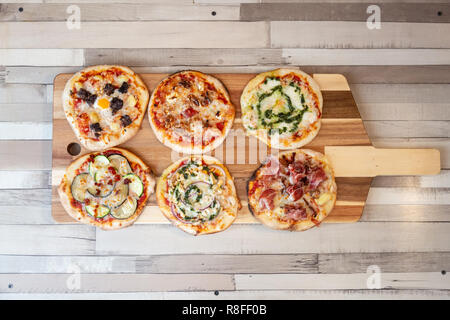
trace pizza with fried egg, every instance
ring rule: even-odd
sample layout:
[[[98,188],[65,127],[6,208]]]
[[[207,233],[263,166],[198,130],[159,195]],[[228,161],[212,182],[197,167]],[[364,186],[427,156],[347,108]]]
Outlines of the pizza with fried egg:
[[[151,126],[160,142],[178,152],[189,154],[200,154],[209,152],[221,144],[232,127],[235,115],[235,109],[225,88],[219,80],[211,76],[195,71],[183,71],[171,75],[161,81],[153,92],[150,100],[148,112]]]
[[[62,97],[64,111],[67,119],[81,144],[88,149],[95,151],[119,145],[134,136],[138,131],[144,117],[149,98],[148,90],[140,77],[127,67],[111,65],[99,65],[89,67],[78,72],[69,79],[65,86]]]
[[[293,149],[301,147],[311,142],[320,130],[323,100],[319,86],[314,79],[307,74],[297,69],[279,69],[259,74],[248,83],[244,89],[241,98],[242,122],[248,135],[254,136],[270,146],[279,149]]]
[[[316,151],[305,149],[281,152],[278,157],[269,156],[260,168],[255,171],[248,183],[248,201],[249,209],[255,217],[265,225],[275,229],[302,231],[318,225],[326,218],[333,208],[336,200],[337,188],[334,177],[334,173],[330,163],[326,156]]]
[[[156,195],[159,207],[168,220],[176,226],[189,234],[195,235],[216,233],[227,229],[234,221],[241,206],[237,196],[233,180],[226,167],[215,158],[204,155],[183,157],[168,167],[159,178],[156,190]]]

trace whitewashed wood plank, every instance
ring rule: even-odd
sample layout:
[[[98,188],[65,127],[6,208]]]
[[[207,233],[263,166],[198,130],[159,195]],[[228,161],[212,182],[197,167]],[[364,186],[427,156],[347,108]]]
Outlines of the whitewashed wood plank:
[[[367,91],[356,98],[358,100],[357,105],[363,120],[407,120],[411,121],[430,120],[450,120],[450,103],[446,103],[445,100],[441,100],[442,102],[431,103],[413,102],[402,103],[394,102],[370,102],[371,98]]]
[[[56,224],[51,215],[51,205],[44,205],[40,203],[35,205],[29,204],[27,203],[22,205],[0,205],[0,224],[6,224],[10,225],[15,224],[21,225],[25,224],[30,225],[45,224],[43,225]],[[20,195],[27,196],[22,191]]]
[[[443,169],[438,175],[418,176],[379,176],[374,178],[371,185],[373,187],[412,187],[435,188],[450,188],[450,170]]]
[[[74,73],[83,68],[81,67],[26,67],[6,67],[5,83],[16,83],[45,84],[53,84],[54,79],[58,74],[63,73]]]
[[[389,221],[394,222],[402,221],[406,222],[450,222],[450,205],[375,205],[365,204],[364,211],[360,221],[383,222]]]
[[[13,103],[47,103],[46,89],[46,85],[26,84],[0,84],[0,103],[4,103],[8,104]],[[0,122],[2,119],[1,114],[0,116]]]
[[[19,170],[15,171],[8,171],[0,170],[0,189],[23,189],[46,188],[51,188],[51,171],[48,170],[24,171]]]
[[[236,290],[278,290],[282,289],[295,290],[305,289],[314,290],[314,289],[321,290],[344,289],[350,290],[365,289],[370,289],[367,284],[372,273],[357,273],[353,274],[321,274],[317,275],[301,274],[273,274],[269,275],[253,274],[246,275],[242,274],[235,275]],[[379,289],[429,289],[446,290],[450,289],[450,278],[438,272],[390,273],[384,272],[380,274],[380,285]]]
[[[84,55],[82,49],[0,49],[0,65],[9,66],[82,66],[84,63]]]
[[[432,300],[441,299],[450,300],[450,294],[448,290],[396,290],[392,289],[386,290],[380,289],[378,290],[273,290],[245,291],[189,292],[150,292],[128,293],[82,293],[60,294],[28,294],[0,293],[0,299],[5,300],[77,300],[87,300],[94,301],[115,299],[120,300],[196,300],[267,300],[348,300],[384,300],[388,299],[403,300]]]
[[[83,225],[55,225],[51,226],[43,225],[38,226],[18,225],[0,225],[0,253],[5,254],[34,255],[90,255],[94,253],[95,247],[95,228]]]
[[[0,44],[0,48],[115,48],[119,47],[124,48],[258,48],[269,47],[268,32],[269,25],[265,22],[202,22],[186,21],[168,22],[162,21],[144,22],[84,22],[81,29],[67,29],[65,22],[7,22],[3,23],[4,28],[0,29],[0,36],[3,40]],[[98,37],[99,34],[114,34],[114,37]],[[137,35],[130,38],[130,34]],[[40,37],[43,33],[46,37]]]
[[[52,140],[52,122],[0,122],[0,140],[39,140]]]
[[[0,274],[0,292],[5,293],[61,293],[84,292],[138,292],[161,291],[189,291],[234,290],[233,276],[220,274],[76,274],[70,273],[68,274]],[[75,277],[79,277],[79,280],[71,280]]]
[[[381,273],[398,273],[425,272],[446,273],[450,265],[450,252],[431,252],[427,253],[421,252],[413,252],[409,253],[378,253],[324,254],[319,255],[319,273],[324,274],[335,273],[339,274],[362,273],[366,273],[369,266],[375,265],[379,267]]]
[[[450,97],[450,84],[352,84],[350,86],[356,102],[357,104],[362,103],[388,103],[392,104],[401,103],[446,103]]]
[[[19,205],[27,206],[31,206],[42,207],[47,206],[51,204],[51,189],[19,189],[15,190],[0,190],[0,209],[4,206],[21,206]]]
[[[80,8],[81,13],[80,17],[81,21],[124,21],[173,20],[195,20],[199,21],[206,20],[240,20],[240,9],[239,5],[228,5],[224,6],[218,5],[202,5],[166,4],[162,0],[160,4],[135,3],[137,4],[123,3],[110,3],[106,6],[101,4],[88,3],[84,4],[78,2],[77,6]],[[43,4],[37,5],[11,4],[2,6],[2,17],[0,17],[0,21],[65,21],[69,15],[66,11],[69,5],[65,4]],[[18,10],[22,7],[22,11]]]
[[[374,138],[370,140],[374,146],[378,148],[434,148],[439,149],[441,157],[441,166],[444,170],[450,168],[450,138]]]
[[[304,21],[272,21],[270,24],[270,31],[271,47],[276,48],[334,48],[338,49],[345,48],[450,48],[450,38],[448,35],[450,31],[450,25],[443,23],[408,23],[382,22],[382,28],[372,30],[368,29],[365,22],[334,22],[320,21],[316,22]],[[432,37],[428,36],[431,34],[435,35]]]
[[[1,121],[10,122],[18,122],[22,121],[27,122],[43,122],[52,120],[52,104],[40,104],[20,103],[17,104],[0,104]]]
[[[450,205],[450,188],[370,188],[366,204],[401,205],[428,205],[426,204],[435,205]]]
[[[298,233],[272,230],[260,225],[247,226],[243,225],[232,225],[230,229],[206,238],[202,237],[193,237],[169,225],[136,225],[113,233],[97,230],[96,253],[101,254],[184,254],[190,253],[213,254],[272,254],[305,253],[367,252],[417,252],[450,251],[450,236],[447,223],[403,223],[362,222],[350,224],[325,224],[317,228]],[[170,241],[159,241],[170,237]],[[283,242],[283,246],[278,245]]]
[[[3,170],[47,170],[51,169],[52,150],[51,141],[47,140],[30,140],[26,141],[20,140],[21,141],[13,140],[0,140],[0,168]]]
[[[280,64],[284,62],[280,49],[245,49],[238,48],[232,49],[228,48],[218,49],[211,48],[207,49],[172,49],[167,49],[86,49],[85,54],[86,64],[90,65],[102,63],[123,64],[134,66],[205,66],[209,65],[214,66],[245,66],[263,64]]]
[[[345,65],[438,65],[443,65],[450,64],[450,50],[446,49],[318,49],[286,48],[282,50],[282,57],[290,64],[294,64],[304,66],[311,65],[328,65],[332,66]]]
[[[159,3],[182,4],[193,4],[192,0],[138,0],[77,0],[76,3],[108,3],[106,4],[113,3],[154,3],[158,4]],[[73,3],[73,1],[71,0],[44,0],[45,3]],[[16,0],[19,1],[20,3],[20,0]]]
[[[35,255],[31,256],[21,255],[0,255],[0,273],[35,273],[72,273],[75,269],[82,273],[136,273],[135,265],[137,257],[129,256],[39,256]]]
[[[370,138],[442,138],[446,138],[450,137],[450,121],[364,121],[365,128]]]

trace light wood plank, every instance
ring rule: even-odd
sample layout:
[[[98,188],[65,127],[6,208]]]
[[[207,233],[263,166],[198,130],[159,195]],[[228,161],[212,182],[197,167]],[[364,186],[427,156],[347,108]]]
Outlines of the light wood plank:
[[[44,171],[39,170],[37,171],[6,171],[0,170],[0,189],[24,189],[45,188],[50,188],[51,171],[46,170]]]
[[[52,140],[52,123],[50,122],[0,122],[0,140],[27,140],[31,139],[34,140]]]
[[[241,20],[252,21],[266,20],[281,21],[366,21],[369,16],[367,9],[368,5],[363,3],[286,3],[280,4],[276,3],[268,4],[241,4]],[[439,11],[444,12],[449,12],[450,5],[442,3],[438,4],[422,3],[416,4],[388,3],[378,4],[382,13],[382,22],[434,22],[439,23],[450,22],[449,16],[435,14]]]
[[[450,251],[450,236],[447,223],[403,223],[362,222],[350,224],[324,224],[317,228],[301,233],[287,232],[271,230],[261,225],[232,225],[229,230],[211,236],[207,239],[202,237],[193,237],[169,225],[138,225],[115,232],[108,232],[97,230],[96,240],[96,254],[185,254],[190,253],[213,254],[272,254],[305,253],[369,252],[421,252]],[[170,237],[170,241],[163,242],[159,241]]]
[[[450,170],[442,170],[438,175],[422,176],[392,176],[388,177],[380,176],[373,179],[371,186],[374,187],[412,187],[435,188],[450,188]]]
[[[0,103],[4,103],[8,104],[13,103],[47,103],[46,85],[21,84],[0,84]]]
[[[450,103],[442,102],[431,103],[416,102],[408,102],[404,103],[398,102],[364,102],[372,100],[370,94],[363,93],[357,98],[358,102],[358,108],[361,114],[363,120],[403,120],[414,121],[437,120],[450,120]],[[445,98],[441,101],[446,101]]]
[[[114,3],[153,3],[157,4],[162,2],[162,0],[77,0],[76,3],[100,3],[98,4],[107,3],[107,4]],[[191,4],[194,2],[191,0],[164,0],[164,3],[173,4]],[[73,3],[73,1],[71,0],[44,0],[45,3]],[[19,1],[20,3],[20,0],[16,0]]]
[[[52,150],[51,141],[41,140],[15,141],[17,140],[0,140],[0,168],[3,170],[47,170],[51,169],[51,164]]]
[[[271,47],[276,48],[290,48],[294,47],[303,48],[450,48],[450,38],[448,35],[450,31],[450,25],[443,23],[419,23],[421,24],[410,23],[382,22],[382,28],[372,30],[368,29],[365,22],[328,22],[322,21],[318,22],[302,21],[270,21]],[[432,37],[428,36],[431,34],[435,35]]]
[[[203,5],[166,4],[162,0],[160,4],[156,4],[138,3],[134,4],[126,3],[110,3],[106,6],[101,4],[88,3],[84,4],[77,2],[82,13],[80,17],[81,21],[134,21],[163,20],[195,20],[199,21],[206,20],[240,20],[239,5],[228,5],[224,6],[218,5],[213,6]],[[27,5],[21,4],[6,4],[1,7],[2,16],[0,16],[0,21],[65,21],[69,15],[66,11],[68,6],[67,4],[45,4],[35,5],[31,4]],[[22,7],[22,11],[18,10]]]
[[[364,103],[387,103],[387,100],[390,104],[403,103],[446,103],[450,97],[450,85],[446,84],[352,84],[351,87],[355,100],[357,104]]]
[[[216,297],[215,292],[150,292],[128,293],[82,293],[60,294],[20,294],[8,293],[0,294],[0,299],[5,300],[21,300],[25,299],[52,300],[86,300],[95,301],[113,299],[126,300],[130,299],[135,300],[170,300],[170,299],[195,301],[196,300],[261,300],[267,299],[274,300],[335,300],[384,300],[388,299],[403,300],[432,300],[441,299],[450,300],[450,294],[448,290],[409,290],[381,289],[379,290],[271,290],[249,291],[220,291]]]
[[[441,160],[441,168],[446,169],[450,168],[450,138],[372,138],[371,141],[375,147],[380,148],[434,148],[440,150]]]
[[[51,202],[51,194],[50,189],[20,189],[16,190],[0,190],[0,203],[4,206],[36,206],[41,207],[48,206]]]
[[[0,206],[0,224],[11,225],[15,224],[20,225],[26,224],[31,225],[44,224],[42,225],[56,224],[51,216],[51,206],[39,203],[34,205],[32,204],[26,203],[21,205],[4,205]],[[26,193],[21,192],[25,198]]]
[[[286,274],[277,274],[265,275],[255,274],[245,275],[241,274],[235,275],[236,290],[278,290],[282,289],[295,290],[303,289],[316,290],[322,290],[345,289],[349,290],[366,289],[371,289],[367,287],[368,277],[373,274],[359,273],[353,274],[322,274],[318,275]],[[446,290],[450,289],[450,278],[438,272],[432,272],[390,273],[382,272],[380,279],[380,289],[431,289]]]
[[[137,292],[160,291],[189,291],[234,290],[233,278],[231,275],[211,274],[86,274],[74,275],[79,278],[79,288],[76,287],[76,280],[72,280],[74,274],[0,274],[0,293],[61,293],[84,292]]]
[[[52,120],[52,108],[51,104],[39,104],[20,103],[16,104],[0,104],[0,113],[1,111],[0,121],[9,122],[30,122],[34,123],[39,122],[47,122]]]
[[[69,30],[64,22],[5,22],[0,32],[0,36],[3,40],[0,44],[0,48],[115,48],[119,45],[123,48],[249,48],[262,48],[268,46],[268,24],[264,22],[195,22],[191,21],[169,22],[84,22],[82,28]],[[114,37],[98,37],[99,34],[114,34]],[[130,37],[130,34],[139,35],[138,37]],[[43,34],[47,37],[37,36]]]
[[[390,273],[425,272],[432,272],[439,273],[448,270],[450,263],[450,252],[432,252],[428,253],[420,252],[412,252],[410,253],[371,253],[331,254],[323,254],[319,255],[319,272],[324,274],[333,273],[366,273],[369,266],[374,265],[378,266],[382,273],[382,277],[385,272]]]
[[[369,204],[398,205],[428,205],[426,204],[446,205],[450,205],[450,188],[370,188],[366,203]]]
[[[0,225],[0,253],[5,254],[34,255],[90,255],[95,253],[95,231],[94,227],[82,225],[75,225],[69,226],[63,225],[45,226],[47,225],[38,226],[16,225]]]
[[[84,63],[84,55],[82,49],[0,49],[0,65],[11,66],[82,66]]]

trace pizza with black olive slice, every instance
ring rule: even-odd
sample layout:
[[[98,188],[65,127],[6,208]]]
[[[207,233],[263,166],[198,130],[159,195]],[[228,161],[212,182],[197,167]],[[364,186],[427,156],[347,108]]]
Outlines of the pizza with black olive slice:
[[[277,229],[296,231],[302,231],[318,225],[326,218],[333,208],[336,200],[337,188],[334,177],[334,172],[328,159],[321,153],[306,149],[281,152],[278,157],[270,156],[259,169],[257,169],[248,183],[248,197],[249,209],[256,218],[264,224],[272,228]]]
[[[233,180],[226,167],[213,157],[202,155],[182,158],[168,167],[159,178],[156,190],[156,194],[159,207],[168,220],[184,231],[194,235],[215,233],[227,229],[234,221],[241,206],[237,197]]]
[[[254,136],[270,146],[279,149],[293,149],[301,147],[311,142],[320,130],[323,100],[320,88],[313,78],[298,69],[279,69],[259,74],[248,83],[244,89],[241,98],[242,122],[248,135]]]
[[[154,132],[160,142],[178,152],[189,154],[197,154],[206,153],[214,149],[222,143],[232,126],[235,115],[235,109],[225,88],[219,80],[211,76],[195,71],[183,71],[171,75],[160,82],[152,94],[149,105],[149,121]]]
[[[112,230],[126,227],[134,223],[140,215],[146,204],[148,198],[154,192],[155,182],[151,169],[146,165],[135,155],[125,149],[111,148],[104,151],[87,154],[80,157],[70,164],[59,186],[58,191],[61,203],[70,216],[80,222],[96,226],[106,230]]]
[[[81,144],[88,149],[93,151],[100,150],[118,145],[133,137],[138,131],[144,117],[149,98],[148,90],[140,77],[127,67],[110,65],[100,65],[86,68],[73,75],[67,82],[62,96],[64,109],[66,117]]]

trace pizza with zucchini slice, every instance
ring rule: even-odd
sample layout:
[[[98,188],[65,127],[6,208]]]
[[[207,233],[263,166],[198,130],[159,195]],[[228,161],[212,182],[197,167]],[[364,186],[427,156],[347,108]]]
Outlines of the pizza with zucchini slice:
[[[100,65],[86,68],[74,74],[67,82],[62,97],[64,110],[67,119],[81,144],[88,149],[94,151],[101,150],[121,144],[135,135],[139,129],[145,114],[149,98],[148,90],[140,77],[127,67],[110,65]]]
[[[156,194],[159,207],[169,221],[184,231],[194,235],[215,233],[227,229],[234,221],[241,206],[237,196],[233,180],[226,167],[213,157],[203,155],[187,157],[181,159],[169,166],[160,177],[157,185]]]
[[[270,146],[279,149],[293,149],[301,147],[311,142],[320,130],[321,123],[323,99],[319,86],[311,76],[297,69],[279,69],[259,74],[246,85],[241,96],[242,122],[248,135],[254,136]]]
[[[326,156],[316,151],[305,149],[281,152],[278,157],[272,156],[268,157],[260,168],[256,170],[248,183],[248,202],[251,213],[260,221],[271,228],[295,231],[302,231],[318,225],[326,218],[333,208],[336,200],[337,188],[332,167]]]
[[[135,155],[125,149],[111,148],[104,151],[87,154],[76,159],[67,169],[58,189],[61,202],[66,211],[77,221],[99,227],[106,230],[119,229],[133,224],[141,213],[150,195],[154,192],[155,182],[151,169],[147,166]]]

